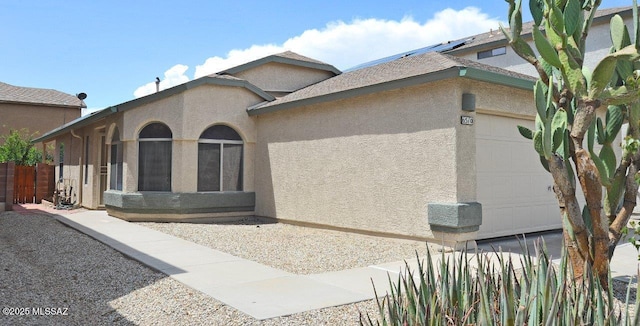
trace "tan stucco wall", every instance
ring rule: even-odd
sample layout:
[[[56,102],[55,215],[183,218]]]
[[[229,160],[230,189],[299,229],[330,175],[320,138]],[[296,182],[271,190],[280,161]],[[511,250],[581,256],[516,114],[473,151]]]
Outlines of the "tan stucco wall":
[[[244,79],[264,90],[268,92],[291,92],[334,76],[331,72],[296,66],[273,62],[272,62],[234,74],[234,76]]]
[[[433,238],[427,219],[427,203],[432,202],[454,203],[460,201],[456,184],[458,179],[456,164],[456,130],[460,117],[460,98],[451,95],[459,92],[456,85],[449,80],[410,88],[390,91],[344,100],[261,115],[258,118],[258,132],[256,176],[256,211],[258,215],[299,222],[320,224],[376,232]],[[463,198],[471,200],[475,190],[470,190]]]
[[[493,84],[471,80],[464,80],[462,86],[465,93],[472,93],[476,95],[476,110],[482,112],[494,115],[498,115],[529,119],[534,120],[536,112],[533,100],[533,94],[531,90],[527,90]]]
[[[231,126],[242,136],[245,142],[244,155],[244,173],[243,178],[245,191],[253,191],[253,181],[254,147],[256,136],[255,118],[249,117],[246,112],[247,107],[259,103],[264,100],[251,92],[243,88],[211,85],[204,85],[164,99],[133,109],[124,112],[122,120],[121,135],[124,145],[124,160],[128,163],[124,170],[123,192],[133,192],[137,191],[138,148],[137,135],[142,128],[152,122],[164,122],[173,132],[172,163],[172,192],[197,192],[197,151],[199,135],[209,127],[216,124],[223,124]]]
[[[19,130],[24,128],[28,129],[30,133],[37,133],[37,135],[41,135],[79,117],[81,113],[81,108],[50,107],[46,106],[27,105],[6,103],[0,103],[0,136],[4,135],[8,135],[11,130]],[[4,140],[0,138],[0,144],[4,144]]]

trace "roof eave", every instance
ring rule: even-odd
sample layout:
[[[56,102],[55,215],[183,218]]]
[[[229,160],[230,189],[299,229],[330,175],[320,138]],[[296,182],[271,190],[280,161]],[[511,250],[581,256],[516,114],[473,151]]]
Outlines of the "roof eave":
[[[117,107],[108,107],[91,115],[79,118],[61,126],[46,133],[39,137],[32,140],[32,143],[36,143],[43,142],[47,141],[73,130],[92,124],[104,118],[117,112]]]
[[[206,76],[161,91],[136,99],[117,105],[119,112],[124,111],[147,104],[160,100],[164,98],[179,94],[187,90],[195,88],[206,84],[215,85],[237,87],[245,88],[267,101],[272,101],[276,98],[265,92],[256,86],[244,80],[237,79],[239,80],[224,79],[208,76]]]
[[[7,104],[27,105],[36,106],[44,106],[49,107],[64,108],[79,109],[86,108],[86,105],[83,103],[79,105],[60,104],[46,103],[32,102],[18,101],[0,100],[0,103]]]
[[[386,82],[338,92],[323,95],[264,107],[254,107],[247,109],[248,114],[252,116],[284,110],[297,107],[310,105],[333,101],[380,92],[426,83],[459,76],[459,67],[452,67],[440,71]]]
[[[155,93],[113,106],[86,117],[82,117],[51,131],[46,133],[42,136],[33,140],[33,142],[40,142],[48,140],[75,129],[83,127],[96,122],[105,117],[118,112],[122,112],[163,99],[206,84],[236,87],[241,87],[247,89],[260,97],[266,101],[272,101],[276,98],[263,91],[256,86],[244,80],[239,80],[224,79],[207,76]]]
[[[243,71],[251,69],[267,63],[274,62],[285,64],[289,64],[313,69],[320,70],[328,71],[333,73],[337,75],[341,74],[341,71],[331,65],[299,60],[288,58],[281,57],[276,55],[272,55],[253,61],[237,66],[224,70],[217,74],[226,74],[233,75]]]
[[[461,67],[459,75],[460,77],[467,78],[478,81],[487,82],[500,85],[531,91],[536,81],[497,73],[480,69],[469,67]]]
[[[249,116],[255,116],[298,107],[311,105],[338,100],[406,87],[453,78],[459,77],[527,90],[533,90],[534,81],[517,77],[505,75],[475,68],[455,66],[435,72],[391,81],[387,82],[339,92],[278,104],[264,106],[262,103],[247,109]]]

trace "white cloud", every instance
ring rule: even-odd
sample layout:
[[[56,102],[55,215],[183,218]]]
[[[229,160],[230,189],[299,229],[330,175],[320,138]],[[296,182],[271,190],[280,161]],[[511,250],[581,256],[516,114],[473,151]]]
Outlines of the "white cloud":
[[[412,17],[406,17],[399,21],[379,19],[356,19],[348,23],[340,21],[330,22],[324,28],[308,30],[287,40],[282,44],[253,45],[249,48],[231,50],[223,57],[217,56],[206,59],[204,63],[196,66],[194,76],[196,78],[221,71],[265,56],[289,50],[333,65],[343,70],[362,63],[398,53],[468,36],[498,28],[500,22],[473,6],[460,10],[446,9],[435,14],[433,18],[423,23],[415,21]],[[167,71],[161,85],[162,89],[190,80],[185,74],[187,67],[183,65],[176,65]],[[137,97],[155,92],[155,83],[150,83],[137,89],[135,93]]]
[[[202,77],[211,74],[258,59],[273,54],[279,53],[284,51],[284,47],[270,44],[268,45],[252,45],[250,48],[241,50],[236,49],[229,52],[225,58],[224,58],[218,56],[207,58],[204,64],[196,66],[194,78]]]
[[[161,81],[159,86],[160,90],[162,90],[181,84],[188,82],[191,79],[184,73],[188,70],[188,66],[180,64],[176,64],[164,73],[164,77]],[[134,95],[136,98],[148,95],[156,92],[156,82],[151,82],[137,88],[134,92]]]
[[[105,108],[82,108],[81,111],[81,116],[83,116],[97,112],[102,110]]]
[[[435,14],[433,18],[423,23],[418,22],[408,16],[400,21],[377,19],[357,19],[347,23],[340,21],[330,22],[322,29],[308,30],[297,36],[290,38],[281,45],[252,46],[247,49],[230,51],[225,58],[213,57],[206,60],[204,64],[196,67],[196,78],[272,54],[288,50],[329,63],[340,69],[345,69],[362,63],[398,53],[468,36],[498,28],[500,21],[491,18],[476,7],[468,7],[461,10],[446,9]]]

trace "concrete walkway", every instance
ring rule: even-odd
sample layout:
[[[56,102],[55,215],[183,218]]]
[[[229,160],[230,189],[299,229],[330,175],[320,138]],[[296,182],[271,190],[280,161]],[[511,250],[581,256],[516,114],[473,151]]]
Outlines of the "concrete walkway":
[[[257,319],[265,319],[317,309],[357,302],[374,298],[372,279],[378,292],[384,294],[388,288],[388,272],[396,279],[405,262],[400,262],[328,273],[308,275],[297,275],[237,257],[135,224],[109,216],[103,211],[86,211],[74,213],[59,211],[54,216],[57,220],[94,238],[130,257],[188,286],[204,293]]]
[[[237,257],[172,236],[109,216],[103,211],[84,211],[71,213],[56,210],[54,217],[63,223],[100,241],[128,256],[224,303],[260,320],[328,307],[352,303],[375,298],[372,283],[381,296],[389,291],[388,276],[395,280],[405,267],[404,261],[326,273],[307,275],[297,275]],[[620,246],[612,263],[613,276],[626,278],[636,274],[638,268],[637,251],[629,244]],[[503,247],[504,251],[521,252],[516,240],[493,244]],[[551,237],[545,237],[550,251],[562,244]],[[407,261],[412,270],[416,270],[417,260]],[[478,247],[488,247],[491,251],[489,244],[482,244]]]

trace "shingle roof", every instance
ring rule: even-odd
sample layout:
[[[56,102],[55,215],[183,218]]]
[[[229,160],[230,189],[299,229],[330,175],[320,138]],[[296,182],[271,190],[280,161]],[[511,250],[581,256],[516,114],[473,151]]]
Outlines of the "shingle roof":
[[[505,45],[508,43],[499,28],[491,31],[467,37],[464,39],[468,40],[465,44],[452,50],[444,51],[444,53],[455,54],[463,53],[476,50],[482,48],[491,48],[500,45]],[[620,14],[621,16],[630,15],[633,7],[628,7],[619,7],[615,8],[599,9],[594,16],[594,25],[603,22],[608,23],[609,19],[616,14]],[[526,39],[530,39],[533,27],[533,21],[523,23],[521,35]]]
[[[348,70],[341,75],[337,76],[300,90],[269,103],[263,104],[250,108],[249,111],[269,111],[264,109],[286,105],[290,108],[292,103],[337,93],[360,89],[370,86],[432,73],[445,70],[454,67],[464,67],[476,69],[522,80],[534,81],[535,78],[508,70],[457,57],[446,55],[437,55],[441,53],[457,55],[462,52],[470,51],[485,47],[494,47],[498,44],[505,45],[506,41],[501,31],[497,30],[490,32],[484,33],[451,42],[463,44],[450,50],[427,52],[416,50],[407,52],[401,56],[394,56],[373,61],[373,65],[363,64],[364,68],[356,67]],[[599,9],[594,16],[594,24],[606,22],[615,14],[626,16],[631,15],[632,7]],[[522,28],[522,34],[525,38],[530,37],[533,27],[533,22],[525,22]]]
[[[86,107],[84,103],[75,96],[61,92],[56,90],[15,86],[0,82],[0,102],[20,103],[40,105],[53,106],[75,107],[79,108]]]
[[[429,52],[419,55],[411,56],[365,68],[347,72],[302,89],[271,102],[248,109],[250,110],[261,110],[267,108],[324,96],[366,88],[372,86],[440,72],[453,68],[471,68],[492,73],[503,76],[533,82],[535,78],[523,74],[473,61],[436,52]]]
[[[305,61],[307,62],[319,64],[328,65],[327,63],[311,58],[307,57],[291,51],[287,51],[277,54],[273,55],[275,56],[290,59],[301,61]]]
[[[207,77],[214,78],[222,80],[237,81],[245,81],[244,79],[238,78],[234,76],[228,75],[221,75],[216,73],[212,73],[214,74],[207,75]]]
[[[218,72],[221,75],[231,75],[259,66],[271,62],[275,62],[300,66],[315,69],[329,71],[335,74],[341,74],[340,70],[329,64],[289,51],[286,51],[281,53],[268,56],[243,64]]]
[[[74,129],[89,125],[107,116],[139,107],[186,91],[203,85],[216,85],[243,88],[253,93],[266,101],[275,100],[273,96],[265,92],[256,86],[243,79],[237,78],[233,76],[225,75],[212,74],[173,87],[113,106],[108,107],[100,111],[94,112],[93,114],[81,117],[55,129],[47,132],[39,138],[33,140],[33,142],[39,142],[46,141]]]

